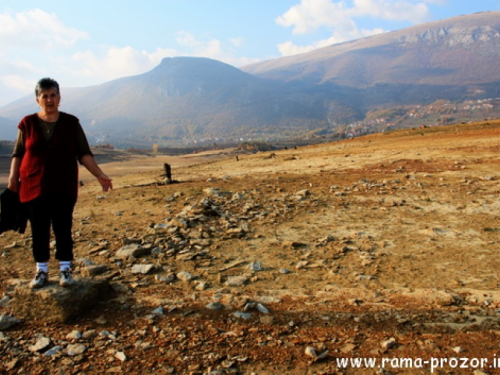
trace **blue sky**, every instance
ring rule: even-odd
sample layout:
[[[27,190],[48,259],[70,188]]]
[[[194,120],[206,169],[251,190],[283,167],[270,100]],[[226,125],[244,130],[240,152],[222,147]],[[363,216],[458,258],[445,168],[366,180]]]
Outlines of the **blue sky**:
[[[89,0],[81,1],[59,0],[36,1],[26,0],[0,0],[0,106],[32,93],[38,79],[47,76],[55,78],[62,87],[80,87],[100,84],[117,78],[144,73],[155,67],[164,57],[183,56],[209,57],[239,67],[251,63],[309,51],[321,47],[378,33],[400,29],[417,24],[481,11],[500,10],[500,0],[235,0]]]

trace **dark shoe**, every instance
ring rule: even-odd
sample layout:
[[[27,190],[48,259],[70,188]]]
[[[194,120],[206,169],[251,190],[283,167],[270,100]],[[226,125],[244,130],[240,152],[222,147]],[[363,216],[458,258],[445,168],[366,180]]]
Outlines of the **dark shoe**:
[[[60,272],[60,278],[59,285],[63,287],[65,287],[70,286],[74,284],[74,279],[72,278],[72,274],[70,269],[66,269],[66,270]]]
[[[46,285],[48,281],[48,274],[42,270],[38,270],[33,280],[32,280],[29,285],[31,289],[37,289],[42,287]]]

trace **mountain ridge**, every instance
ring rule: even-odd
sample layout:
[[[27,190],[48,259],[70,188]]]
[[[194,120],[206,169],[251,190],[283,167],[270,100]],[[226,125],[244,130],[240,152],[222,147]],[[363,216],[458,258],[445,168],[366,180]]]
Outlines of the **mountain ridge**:
[[[292,67],[298,70],[307,69],[310,77],[316,75],[320,77],[316,83],[323,83],[335,76],[332,72],[333,69],[344,74],[343,80],[338,81],[345,85],[356,87],[364,86],[349,84],[345,76],[360,76],[359,70],[346,63],[349,70],[342,69],[347,55],[354,54],[356,63],[362,64],[361,57],[376,53],[379,60],[374,70],[385,71],[386,66],[401,66],[406,64],[412,66],[417,62],[421,61],[422,57],[412,55],[408,57],[402,56],[402,52],[410,45],[432,48],[437,46],[450,48],[450,52],[459,53],[469,52],[465,59],[470,60],[478,53],[489,53],[491,59],[497,59],[500,54],[499,50],[491,47],[490,43],[494,43],[495,48],[500,46],[500,11],[494,11],[461,16],[414,26],[404,29],[380,34],[321,48],[307,53],[253,64],[243,67],[243,70],[261,77],[290,81],[299,78],[291,73],[286,74]],[[413,80],[404,82],[400,74],[387,75],[385,81],[378,81],[370,83],[391,82],[391,78],[397,77],[399,83],[427,83],[436,84],[435,74],[426,74],[427,80],[417,82]],[[427,63],[433,69],[438,64],[458,62],[448,54],[439,60],[429,60],[433,51],[426,49],[423,57],[427,58]],[[480,71],[481,75],[475,70],[473,83],[491,82],[491,71],[487,76],[485,71]],[[494,70],[494,76],[500,81],[500,67],[494,64],[489,67]],[[458,49],[460,45],[469,47],[476,46],[475,50]],[[319,75],[318,71],[326,68],[327,75]],[[313,69],[306,62],[313,61],[317,68]],[[333,58],[344,57],[340,62],[333,61]],[[386,46],[378,52],[373,49]],[[325,62],[330,62],[330,66],[325,66]],[[401,59],[393,61],[395,57]],[[420,64],[421,69],[426,67]],[[444,84],[441,80],[436,82]],[[456,84],[456,80],[451,83]]]

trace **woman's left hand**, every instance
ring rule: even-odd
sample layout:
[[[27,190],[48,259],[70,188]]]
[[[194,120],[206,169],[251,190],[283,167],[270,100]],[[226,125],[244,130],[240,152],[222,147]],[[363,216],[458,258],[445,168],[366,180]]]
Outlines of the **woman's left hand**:
[[[107,175],[103,173],[104,174],[99,175],[97,178],[102,187],[103,191],[107,192],[109,189],[113,189],[112,181]]]

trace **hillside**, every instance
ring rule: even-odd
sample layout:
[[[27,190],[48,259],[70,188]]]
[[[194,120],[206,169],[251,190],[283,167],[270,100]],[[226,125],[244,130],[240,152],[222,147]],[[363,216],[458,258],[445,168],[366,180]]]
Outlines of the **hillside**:
[[[17,125],[20,119],[17,122],[0,116],[0,141],[4,140],[8,140],[12,141],[16,139],[18,128],[17,130]]]
[[[371,374],[378,372],[397,374],[434,373],[472,374],[498,374],[493,362],[498,355],[499,263],[498,256],[500,221],[498,217],[500,121],[494,121],[393,131],[313,146],[239,156],[186,165],[172,161],[173,174],[178,183],[163,185],[162,166],[127,175],[113,172],[117,166],[109,169],[117,188],[104,195],[93,180],[82,186],[74,220],[77,289],[91,278],[111,282],[113,293],[65,323],[52,323],[36,316],[1,329],[0,371],[7,374],[55,372],[97,374],[107,373],[212,374]],[[9,232],[0,235],[2,262],[0,266],[0,316],[16,317],[10,308],[33,274],[29,232],[24,235]],[[50,265],[52,284],[43,289],[57,291],[57,263],[52,259]],[[134,257],[121,257],[119,252],[127,245],[141,250]],[[351,358],[373,358],[374,364],[343,363]],[[143,159],[124,161],[122,167],[140,167]],[[458,367],[452,358],[464,358],[466,367]]]
[[[401,85],[458,86],[481,85],[500,81],[500,68],[496,62],[500,55],[500,11],[493,11],[456,17],[428,23],[323,48],[304,54],[257,63],[244,67],[243,70],[258,76],[280,81],[298,81],[323,85],[327,83],[356,88],[368,88],[380,84]]]

